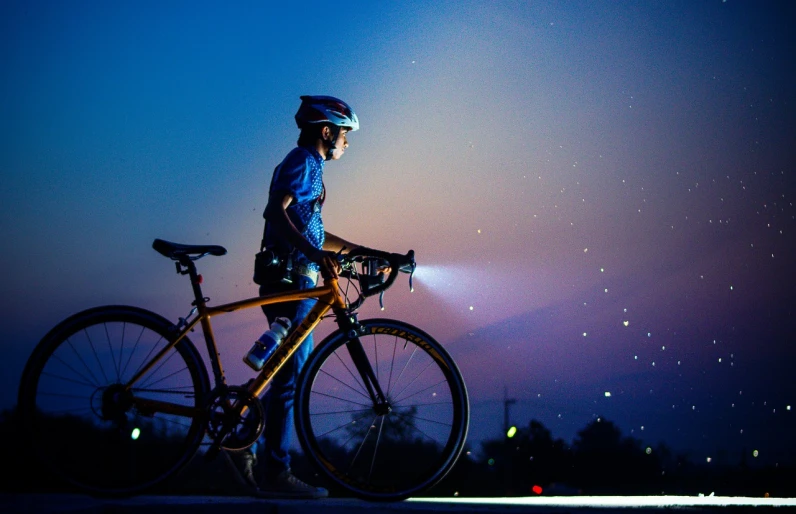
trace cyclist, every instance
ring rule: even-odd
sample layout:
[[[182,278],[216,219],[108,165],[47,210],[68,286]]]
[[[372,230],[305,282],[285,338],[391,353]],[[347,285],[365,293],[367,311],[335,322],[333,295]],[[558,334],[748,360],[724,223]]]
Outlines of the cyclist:
[[[337,252],[347,253],[358,246],[325,230],[321,214],[326,195],[323,179],[325,162],[340,159],[348,147],[347,134],[359,128],[358,118],[348,104],[331,96],[301,96],[301,103],[295,117],[300,133],[297,145],[274,170],[264,215],[266,222],[263,245],[284,258],[291,258],[292,269],[286,276],[275,276],[273,282],[260,285],[260,295],[294,289],[314,288],[320,275],[336,278],[340,267],[336,257]],[[293,475],[290,468],[289,439],[292,426],[295,389],[298,375],[313,346],[311,333],[302,345],[273,378],[263,401],[265,424],[263,437],[249,449],[237,455],[246,483],[257,489],[257,496],[300,498],[320,498],[328,495],[328,490],[305,483]],[[295,325],[305,317],[316,300],[307,300],[262,307],[270,325],[276,317],[287,317]],[[264,480],[258,485],[254,473],[259,445],[263,447]]]

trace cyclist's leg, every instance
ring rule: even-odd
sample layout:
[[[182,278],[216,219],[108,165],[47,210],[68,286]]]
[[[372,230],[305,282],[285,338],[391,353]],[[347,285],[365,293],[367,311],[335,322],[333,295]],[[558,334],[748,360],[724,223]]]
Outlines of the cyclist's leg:
[[[272,478],[290,468],[290,438],[293,420],[293,408],[296,385],[298,376],[313,347],[313,338],[311,333],[295,353],[283,366],[272,380],[268,390],[263,398],[263,404],[265,412],[265,428],[257,446],[262,445],[266,476]],[[299,301],[262,307],[270,324],[277,317],[283,316],[289,318],[294,326],[302,321],[317,301],[315,299]],[[314,283],[309,277],[299,276],[293,286],[296,290],[314,287]],[[261,294],[274,291],[270,288],[261,287]]]

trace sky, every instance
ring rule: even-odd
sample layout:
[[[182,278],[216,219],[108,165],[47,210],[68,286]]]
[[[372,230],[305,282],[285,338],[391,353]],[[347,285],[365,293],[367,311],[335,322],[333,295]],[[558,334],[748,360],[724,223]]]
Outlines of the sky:
[[[472,401],[470,444],[502,436],[505,398],[511,398],[510,423],[523,427],[535,418],[568,443],[591,421],[604,418],[650,447],[662,442],[699,460],[737,462],[743,457],[763,463],[796,462],[795,295],[796,100],[794,7],[791,2],[729,0],[671,1],[567,1],[301,2],[131,2],[6,0],[0,4],[0,251],[0,305],[4,335],[0,340],[0,409],[14,406],[21,369],[36,343],[58,321],[85,308],[111,303],[143,306],[174,320],[190,311],[191,289],[170,263],[150,248],[155,237],[188,244],[223,244],[229,254],[200,260],[206,294],[216,304],[257,295],[251,275],[271,173],[299,136],[293,120],[301,94],[334,95],[350,103],[362,123],[343,159],[326,165],[324,218],[327,230],[361,245],[398,252],[414,249],[419,265],[413,294],[401,280],[386,294],[384,313],[371,300],[360,317],[385,316],[413,323],[443,343],[462,369]],[[241,383],[252,375],[240,360],[264,327],[262,313],[252,311],[213,320],[230,382]],[[319,327],[316,341],[334,327]]]

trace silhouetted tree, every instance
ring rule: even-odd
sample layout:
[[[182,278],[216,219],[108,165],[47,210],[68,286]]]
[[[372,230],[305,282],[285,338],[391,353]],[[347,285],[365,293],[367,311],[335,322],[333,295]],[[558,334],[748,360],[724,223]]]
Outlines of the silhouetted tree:
[[[577,483],[582,487],[598,494],[637,494],[641,492],[647,492],[655,478],[655,473],[660,474],[660,466],[657,455],[650,450],[642,449],[640,441],[631,437],[623,437],[619,428],[612,422],[602,418],[597,418],[577,433],[573,446],[574,460],[574,476]]]

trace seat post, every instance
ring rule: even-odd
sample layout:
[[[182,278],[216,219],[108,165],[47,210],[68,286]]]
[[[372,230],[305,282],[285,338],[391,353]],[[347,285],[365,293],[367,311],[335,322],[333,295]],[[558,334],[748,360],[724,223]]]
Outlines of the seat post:
[[[188,256],[183,256],[179,258],[180,273],[189,275],[195,299],[196,300],[192,303],[201,310],[204,308],[206,302],[201,287],[202,277],[198,273],[194,262]]]

